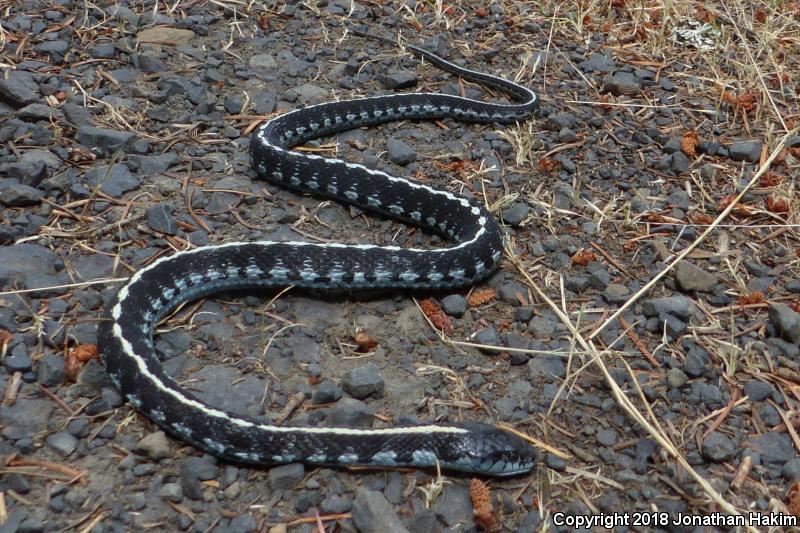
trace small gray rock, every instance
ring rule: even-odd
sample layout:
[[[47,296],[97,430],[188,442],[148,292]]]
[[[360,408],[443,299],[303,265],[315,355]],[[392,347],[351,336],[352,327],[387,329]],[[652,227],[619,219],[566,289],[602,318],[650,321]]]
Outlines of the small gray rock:
[[[17,111],[16,117],[22,120],[30,122],[42,121],[58,120],[64,117],[61,110],[44,104],[36,103],[32,103]]]
[[[305,475],[305,469],[303,464],[299,463],[294,463],[275,467],[270,470],[268,475],[270,488],[274,491],[277,490],[288,490],[293,488],[302,480]]]
[[[514,227],[518,227],[527,219],[530,209],[525,203],[518,202],[511,207],[503,211],[501,215],[502,220]]]
[[[65,378],[65,362],[63,358],[51,353],[46,353],[39,361],[36,370],[36,378],[39,383],[46,387],[55,387],[61,384]]]
[[[717,431],[713,431],[702,441],[701,452],[703,457],[707,460],[713,462],[725,462],[736,454],[737,447],[733,441],[726,435]]]
[[[342,389],[355,399],[363,399],[371,396],[382,397],[385,387],[385,383],[375,363],[371,362],[368,364],[355,368],[346,374],[342,382]]]
[[[664,314],[669,314],[673,316],[684,320],[688,320],[694,315],[696,308],[691,299],[681,295],[650,299],[642,301],[642,310],[646,316],[658,316]]]
[[[685,372],[678,368],[670,368],[667,373],[667,377],[666,378],[668,387],[672,389],[676,389],[681,387],[688,382],[688,377]]]
[[[183,499],[183,491],[181,485],[178,483],[166,483],[159,489],[159,496],[163,499],[175,503],[180,503]]]
[[[782,468],[781,473],[784,478],[790,481],[797,481],[800,477],[800,458],[794,458],[785,463]]]
[[[177,223],[172,213],[172,209],[169,204],[162,202],[146,209],[145,213],[148,226],[153,230],[170,235],[177,235]]]
[[[48,175],[48,168],[44,161],[39,160],[35,161],[22,161],[15,163],[8,164],[5,168],[5,172],[7,177],[16,179],[24,185],[35,187],[39,185]]]
[[[76,449],[79,441],[74,436],[67,432],[59,432],[48,436],[45,440],[48,445],[65,457],[73,453]]]
[[[442,527],[435,514],[431,509],[421,509],[407,520],[407,527],[410,533],[441,533]]]
[[[413,148],[401,140],[391,138],[386,142],[387,155],[390,161],[395,164],[403,166],[407,165],[413,162],[417,159],[417,155]]]
[[[130,146],[137,136],[132,132],[126,132],[90,126],[81,126],[76,133],[76,140],[80,143],[88,148],[95,149],[101,153],[108,155],[118,150],[123,150]]]
[[[565,471],[568,465],[566,459],[553,453],[547,452],[544,457],[544,464],[549,468],[558,472]]]
[[[768,316],[770,321],[786,340],[800,345],[800,313],[796,312],[786,304],[774,303],[769,305]]]
[[[417,85],[418,79],[417,73],[413,71],[402,71],[389,74],[380,78],[381,83],[387,90],[400,90],[412,88]]]
[[[327,380],[320,383],[314,391],[312,395],[312,403],[317,405],[324,404],[334,403],[343,397],[343,390],[339,386],[332,382]]]
[[[679,262],[674,271],[675,280],[681,289],[688,292],[712,292],[717,283],[717,279],[714,275],[687,261],[685,260]]]
[[[529,360],[527,364],[531,376],[535,378],[540,377],[547,381],[551,381],[558,378],[564,378],[566,371],[566,367],[563,359],[559,356],[537,355]]]
[[[604,89],[615,96],[625,95],[632,96],[638,96],[641,90],[641,81],[633,73],[621,71],[618,71],[611,76],[611,78],[606,79],[604,83]]]
[[[7,80],[0,76],[0,100],[4,101],[17,108],[39,101],[39,96],[31,89],[22,76],[12,71]]]
[[[439,519],[447,526],[451,528],[461,528],[473,523],[473,508],[471,499],[467,488],[459,485],[446,485],[442,493],[434,504],[433,509]]]
[[[784,433],[769,432],[754,438],[750,439],[746,442],[746,447],[753,450],[759,454],[763,463],[770,465],[782,465],[795,457],[793,445],[790,436]]]
[[[759,402],[771,397],[775,390],[772,384],[762,381],[753,379],[746,382],[743,387],[744,394],[753,402]]]
[[[489,326],[480,330],[472,335],[472,339],[475,343],[491,346],[497,346],[501,345],[501,340],[493,326]]]
[[[757,141],[743,141],[739,142],[734,142],[728,146],[729,156],[733,161],[744,161],[752,163],[758,162],[760,159],[762,148],[761,142]]]
[[[252,55],[248,62],[250,66],[255,68],[268,70],[272,70],[277,68],[277,63],[274,57],[270,54],[258,54],[253,56]]]
[[[625,285],[614,283],[612,283],[607,286],[603,292],[603,298],[610,304],[617,304],[624,303],[630,295],[630,290]]]
[[[31,371],[33,362],[32,359],[28,354],[23,352],[10,355],[5,358],[4,365],[9,374],[17,372],[25,373]]]
[[[272,91],[257,91],[252,96],[251,102],[253,106],[254,111],[259,114],[268,114],[273,112],[276,107],[277,94]]]
[[[409,533],[402,523],[391,505],[381,493],[363,487],[359,487],[356,492],[356,496],[354,500],[351,513],[353,522],[360,533]]]
[[[325,425],[329,427],[345,426],[350,427],[372,427],[374,419],[374,412],[372,408],[359,400],[352,398],[343,398],[335,404],[337,405],[325,411]]]
[[[87,183],[93,187],[99,185],[102,192],[114,198],[119,198],[125,193],[139,187],[140,181],[129,169],[125,164],[116,164],[110,167],[106,165],[94,167],[86,171],[84,176]]]
[[[467,299],[463,296],[459,294],[452,294],[445,297],[441,300],[442,308],[446,314],[459,318],[464,315],[467,309],[468,305]]]
[[[170,456],[171,452],[170,442],[163,431],[159,431],[148,434],[137,442],[134,448],[134,452],[145,456],[152,460],[156,461]]]
[[[23,207],[37,205],[44,197],[44,193],[40,190],[30,186],[19,183],[8,183],[0,189],[0,203],[8,207]]]
[[[616,443],[618,439],[618,435],[617,431],[612,428],[603,428],[596,432],[595,437],[598,443],[602,446],[608,447],[612,446]]]

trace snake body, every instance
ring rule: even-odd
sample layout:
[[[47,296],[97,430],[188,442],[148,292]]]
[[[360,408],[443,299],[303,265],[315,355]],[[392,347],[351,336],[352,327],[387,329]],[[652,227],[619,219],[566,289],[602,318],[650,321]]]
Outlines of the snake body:
[[[492,216],[482,207],[452,193],[347,162],[289,150],[312,139],[360,127],[402,120],[431,120],[449,117],[463,122],[512,123],[523,120],[534,112],[539,100],[534,92],[512,81],[462,68],[424,49],[407,45],[409,51],[456,75],[509,94],[516,102],[501,104],[436,93],[395,94],[318,104],[292,111],[266,122],[251,136],[250,153],[259,177],[286,188],[330,198],[432,230],[456,242],[453,246],[433,250],[385,246],[297,242],[236,242],[195,248],[161,258],[135,273],[110,301],[98,331],[99,346],[109,376],[126,400],[169,434],[223,460],[256,465],[269,465],[299,462],[315,465],[440,468],[495,476],[514,475],[530,471],[536,459],[535,449],[518,436],[485,424],[439,425],[429,424],[372,429],[341,427],[309,427],[278,425],[211,407],[183,388],[163,370],[154,347],[153,332],[156,323],[182,303],[227,290],[293,286],[312,289],[452,289],[469,285],[487,276],[496,268],[502,253],[501,233]]]

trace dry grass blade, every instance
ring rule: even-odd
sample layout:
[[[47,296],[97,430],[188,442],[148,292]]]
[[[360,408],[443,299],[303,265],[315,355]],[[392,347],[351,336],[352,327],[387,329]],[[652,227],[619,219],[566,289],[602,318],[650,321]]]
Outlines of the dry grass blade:
[[[648,432],[653,439],[676,460],[702,488],[705,493],[725,512],[734,515],[742,515],[740,511],[726,500],[713,486],[692,467],[662,429],[656,427],[639,411],[616,382],[602,358],[602,354],[589,339],[580,334],[578,330],[566,314],[562,312],[558,305],[543,292],[529,275],[521,262],[511,249],[507,249],[507,255],[531,288],[551,309],[583,348],[592,355],[592,359],[603,375],[618,405],[635,421]],[[756,528],[748,526],[748,531],[757,532]],[[639,385],[634,378],[633,383]]]
[[[693,252],[719,225],[735,208],[748,191],[756,185],[764,174],[768,171],[772,164],[786,146],[789,140],[800,131],[800,127],[796,127],[784,135],[767,159],[747,184],[705,230],[670,263],[624,303],[594,331],[585,340],[590,341],[600,334],[607,327],[617,321],[620,316],[642,296],[652,288],[671,271],[678,264]]]

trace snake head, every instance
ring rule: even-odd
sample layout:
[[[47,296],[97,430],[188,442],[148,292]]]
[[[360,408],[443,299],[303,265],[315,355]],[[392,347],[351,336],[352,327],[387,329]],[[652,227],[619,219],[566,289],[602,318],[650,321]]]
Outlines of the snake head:
[[[459,436],[458,449],[458,455],[444,460],[442,466],[450,469],[492,476],[511,476],[524,474],[530,472],[534,467],[538,457],[537,451],[526,441],[515,434],[502,430],[490,425],[477,423],[471,423],[460,426],[470,431]]]

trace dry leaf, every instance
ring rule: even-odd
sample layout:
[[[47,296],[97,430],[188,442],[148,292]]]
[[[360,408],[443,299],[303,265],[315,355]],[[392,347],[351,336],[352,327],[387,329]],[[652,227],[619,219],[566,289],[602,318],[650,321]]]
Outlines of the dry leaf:
[[[538,166],[540,170],[545,171],[553,171],[558,168],[559,164],[558,162],[548,157],[544,157],[539,159]]]
[[[693,224],[702,225],[709,225],[713,223],[714,217],[704,213],[693,212],[689,215],[689,219]]]
[[[765,299],[763,294],[759,291],[755,291],[747,294],[740,295],[737,300],[740,305],[749,305],[763,303]]]
[[[492,505],[490,488],[484,482],[476,478],[470,479],[469,490],[470,496],[473,506],[473,511],[476,522],[483,527],[485,531],[493,533],[501,531],[502,527],[495,513]]]
[[[699,137],[696,131],[692,130],[683,135],[681,145],[681,149],[683,153],[689,157],[695,158],[697,154],[696,149],[699,142]]]
[[[470,307],[475,307],[486,304],[491,301],[495,298],[496,294],[495,290],[491,288],[484,288],[472,292],[468,299],[468,303]]]
[[[571,259],[573,263],[581,266],[585,266],[597,259],[597,256],[593,252],[586,250],[581,249],[574,254]]]
[[[358,346],[358,352],[369,352],[377,346],[377,341],[372,338],[367,332],[360,328],[356,332],[354,336],[354,340]]]
[[[781,183],[782,179],[781,175],[777,173],[772,171],[767,171],[759,180],[759,186],[765,188],[769,187],[773,187]]]
[[[787,214],[789,211],[789,203],[787,199],[773,194],[766,198],[766,206],[768,211],[775,214]]]
[[[446,334],[449,334],[452,330],[452,322],[449,316],[447,316],[439,305],[432,298],[428,298],[419,303],[422,311],[434,327]]]
[[[81,344],[69,350],[65,359],[65,372],[68,380],[72,381],[76,380],[85,363],[98,357],[98,350],[96,345],[92,344]]]
[[[787,491],[786,504],[789,511],[796,516],[800,517],[800,480],[792,484]]]

